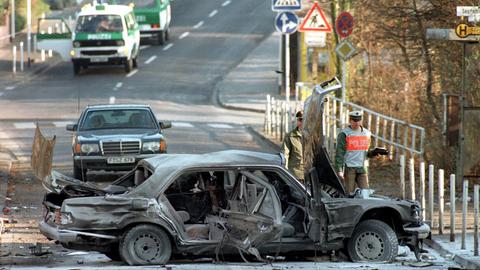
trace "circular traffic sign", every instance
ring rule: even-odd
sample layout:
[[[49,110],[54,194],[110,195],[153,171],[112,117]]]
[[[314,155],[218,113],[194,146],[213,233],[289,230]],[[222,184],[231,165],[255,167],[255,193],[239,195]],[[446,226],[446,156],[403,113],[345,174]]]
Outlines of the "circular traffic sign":
[[[352,15],[348,12],[344,12],[340,13],[336,20],[336,31],[340,37],[345,38],[349,36],[352,33],[354,24],[354,20]]]
[[[282,13],[278,13],[275,19],[275,26],[277,30],[278,31],[284,34],[291,34],[297,31],[298,25],[299,20],[296,14],[292,12],[280,12]]]

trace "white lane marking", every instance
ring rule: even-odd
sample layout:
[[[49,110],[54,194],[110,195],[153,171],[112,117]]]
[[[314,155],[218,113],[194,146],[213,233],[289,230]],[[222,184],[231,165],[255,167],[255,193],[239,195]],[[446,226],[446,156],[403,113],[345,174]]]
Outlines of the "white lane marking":
[[[118,82],[115,87],[115,88],[119,88],[122,87],[123,83],[122,82]]]
[[[218,10],[213,10],[213,11],[207,16],[211,18],[211,17],[215,16],[218,12]]]
[[[0,96],[3,96],[5,94],[2,92],[0,92]]]
[[[191,124],[186,122],[172,122],[172,126],[175,127],[181,127],[192,128],[195,127]]]
[[[66,127],[66,125],[75,123],[72,121],[54,121],[53,123],[55,127]]]
[[[195,29],[197,29],[203,25],[204,23],[205,22],[201,21],[199,22],[195,25],[192,27]]]
[[[140,46],[140,50],[142,50],[146,49],[150,47],[150,45],[142,45],[144,46]]]
[[[230,129],[234,128],[230,125],[226,124],[209,124],[207,125],[213,128],[226,129]]]
[[[152,56],[147,60],[143,63],[148,64],[149,64],[154,61],[157,57],[155,54],[154,56]]]
[[[9,86],[5,87],[5,90],[9,91],[12,90],[13,90],[17,87],[15,86]]]
[[[222,7],[224,7],[230,4],[231,2],[232,1],[229,0],[225,1],[223,4],[222,2]]]
[[[163,51],[165,51],[171,48],[172,46],[173,48],[173,43],[171,43],[167,45],[163,48]]]
[[[182,39],[186,37],[191,33],[187,32],[184,32],[183,34],[179,36],[179,39]]]
[[[112,95],[109,99],[109,104],[115,104],[115,97],[113,96]]]
[[[31,122],[15,122],[14,124],[15,128],[20,129],[32,129],[36,128],[36,127],[35,123]]]
[[[138,72],[138,69],[136,69],[132,71],[126,75],[127,78],[131,77]]]

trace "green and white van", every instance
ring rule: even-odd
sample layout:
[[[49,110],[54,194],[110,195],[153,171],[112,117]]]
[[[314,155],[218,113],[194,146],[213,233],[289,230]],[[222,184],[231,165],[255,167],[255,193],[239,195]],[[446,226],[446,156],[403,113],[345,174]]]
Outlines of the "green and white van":
[[[169,41],[169,30],[171,19],[171,7],[170,0],[110,0],[111,3],[126,5],[133,5],[135,17],[140,27],[141,37],[147,39],[155,39],[159,45],[163,45],[167,39]]]
[[[65,49],[70,49],[69,55],[73,64],[73,69],[75,74],[91,65],[124,65],[126,73],[132,71],[132,69],[137,67],[137,59],[139,54],[140,38],[140,31],[134,15],[132,7],[120,5],[96,4],[92,5],[88,4],[82,8],[77,17],[73,34],[70,31],[70,29],[61,18],[61,23],[56,23],[54,27],[49,26],[46,32],[44,26],[52,24],[52,19],[40,19],[37,37],[37,49],[55,50],[65,59]],[[69,38],[69,44],[65,44]]]

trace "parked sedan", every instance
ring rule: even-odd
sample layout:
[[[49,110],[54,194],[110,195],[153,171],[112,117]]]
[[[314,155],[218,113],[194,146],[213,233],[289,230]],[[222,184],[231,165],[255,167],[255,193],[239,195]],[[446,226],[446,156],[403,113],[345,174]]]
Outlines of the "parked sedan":
[[[73,174],[75,178],[82,180],[86,180],[87,170],[124,171],[128,171],[134,168],[138,161],[158,154],[167,152],[167,146],[165,138],[161,130],[172,126],[170,122],[158,122],[150,107],[146,105],[93,105],[85,108],[76,124],[71,125],[67,125],[67,131],[74,131],[72,148],[73,156]]]
[[[249,254],[262,261],[266,255],[285,254],[296,251],[318,250],[324,252],[345,249],[353,261],[391,261],[396,257],[399,245],[408,245],[418,252],[421,241],[429,235],[429,227],[421,221],[418,202],[390,198],[359,193],[351,197],[337,190],[342,195],[334,199],[321,186],[342,186],[328,162],[327,155],[317,158],[323,162],[322,166],[311,170],[306,179],[308,189],[285,169],[283,155],[234,150],[202,154],[165,154],[140,161],[136,168],[104,189],[57,174],[45,179],[44,185],[49,191],[43,203],[46,213],[40,225],[41,232],[49,239],[57,241],[66,248],[82,250],[96,250],[115,260],[122,260],[130,265],[165,264],[173,254],[192,256],[196,255],[217,256],[224,254]]]

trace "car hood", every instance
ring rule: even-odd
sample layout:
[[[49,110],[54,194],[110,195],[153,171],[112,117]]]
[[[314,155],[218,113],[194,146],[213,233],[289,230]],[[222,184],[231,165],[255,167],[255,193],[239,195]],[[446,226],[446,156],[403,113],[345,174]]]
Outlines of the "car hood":
[[[138,139],[146,137],[160,136],[158,130],[154,129],[106,129],[104,130],[100,130],[78,131],[77,134],[77,138],[91,139],[104,140],[117,139],[121,138],[122,139]]]
[[[328,89],[324,91],[315,90],[305,103],[303,119],[303,128],[302,132],[303,140],[304,166],[305,172],[309,172],[314,168],[316,169],[318,181],[324,188],[325,184],[329,188],[334,188],[341,196],[345,196],[345,189],[340,179],[336,173],[333,167],[327,152],[325,149],[325,141],[323,127],[323,113],[325,96],[329,93]]]

